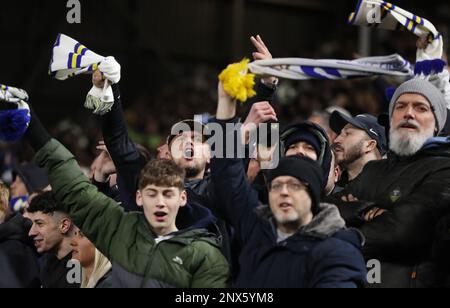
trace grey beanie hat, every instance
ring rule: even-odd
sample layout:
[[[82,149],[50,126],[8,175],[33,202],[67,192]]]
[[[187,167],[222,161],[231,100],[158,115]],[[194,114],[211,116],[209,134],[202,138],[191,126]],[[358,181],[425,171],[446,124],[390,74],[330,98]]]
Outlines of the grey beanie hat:
[[[400,96],[406,93],[414,93],[422,95],[429,101],[432,107],[437,123],[438,133],[440,133],[444,127],[447,119],[447,104],[445,100],[444,95],[440,92],[438,88],[428,81],[424,80],[425,79],[414,78],[400,85],[398,89],[395,92],[391,100],[389,108],[389,115],[391,120],[392,117],[394,106]]]

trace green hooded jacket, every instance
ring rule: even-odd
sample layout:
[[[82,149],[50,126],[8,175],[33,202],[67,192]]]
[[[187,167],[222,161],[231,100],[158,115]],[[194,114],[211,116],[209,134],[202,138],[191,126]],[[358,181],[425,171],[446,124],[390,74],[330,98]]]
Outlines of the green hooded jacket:
[[[175,233],[173,237],[157,242],[144,215],[140,213],[125,213],[121,206],[115,201],[98,192],[97,188],[91,184],[88,178],[82,172],[72,154],[56,140],[52,139],[42,148],[37,153],[35,159],[37,163],[48,171],[53,192],[59,203],[60,210],[69,214],[74,222],[91,241],[113,264],[112,283],[113,287],[167,287],[190,288],[223,288],[227,286],[229,279],[229,265],[219,250],[220,245],[216,236],[204,229],[191,228]]]

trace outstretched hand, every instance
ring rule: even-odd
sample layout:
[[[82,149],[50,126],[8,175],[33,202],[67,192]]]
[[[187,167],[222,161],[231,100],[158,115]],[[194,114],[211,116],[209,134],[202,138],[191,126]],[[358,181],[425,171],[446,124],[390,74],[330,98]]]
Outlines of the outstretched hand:
[[[265,44],[260,35],[255,36],[251,36],[250,39],[251,43],[253,44],[256,49],[256,51],[252,53],[253,58],[255,61],[262,60],[269,60],[273,59],[272,55],[268,48]],[[262,80],[266,85],[272,85],[276,84],[279,80],[275,77],[271,76],[266,76],[262,78]]]
[[[249,144],[250,133],[258,128],[260,124],[264,123],[273,122],[278,122],[277,115],[275,111],[268,101],[262,101],[264,102],[259,102],[252,105],[251,109],[243,125],[242,135],[244,144]]]
[[[97,70],[93,73],[92,78],[92,82],[95,87],[103,89],[102,88],[104,87],[105,79],[101,72],[98,70]]]
[[[121,78],[121,67],[114,57],[107,57],[102,61],[98,67],[98,68],[106,79],[112,84],[115,84],[119,82]]]
[[[425,35],[424,37],[419,37],[417,41],[416,42],[416,47],[419,49],[426,49],[428,45],[429,44],[428,39]]]
[[[110,175],[116,173],[116,168],[108,151],[106,146],[103,141],[100,141],[96,148],[100,151],[100,153],[95,160],[91,168],[94,178],[98,182],[102,183],[106,182]]]
[[[253,58],[255,61],[260,60],[269,60],[273,58],[272,55],[269,50],[260,36],[260,35],[255,36],[257,37],[251,36],[251,39],[250,37],[251,42],[254,46],[256,48],[256,52],[252,53]]]
[[[264,102],[259,102],[252,105],[251,109],[244,123],[244,126],[253,124],[257,128],[259,124],[273,121],[274,122],[278,122],[277,115],[275,111],[268,101],[262,101]]]

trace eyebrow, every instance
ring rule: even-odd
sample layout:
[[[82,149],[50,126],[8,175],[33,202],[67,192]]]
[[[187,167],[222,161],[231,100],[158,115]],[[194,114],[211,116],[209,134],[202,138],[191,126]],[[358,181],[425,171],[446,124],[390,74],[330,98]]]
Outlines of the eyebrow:
[[[151,188],[148,188],[144,189],[144,192],[155,192],[155,193],[159,192],[159,190]],[[162,190],[162,193],[171,192],[172,192],[176,189],[174,188],[166,188]]]
[[[397,101],[396,104],[406,104],[421,105],[425,105],[430,108],[432,108],[428,102],[418,101],[409,102],[401,101]]]

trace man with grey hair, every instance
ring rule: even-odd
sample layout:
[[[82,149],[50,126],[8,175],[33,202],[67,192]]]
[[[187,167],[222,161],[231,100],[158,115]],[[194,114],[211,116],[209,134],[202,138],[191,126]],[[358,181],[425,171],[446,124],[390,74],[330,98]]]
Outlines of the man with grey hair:
[[[373,161],[368,163],[361,174],[342,192],[334,196],[334,200],[337,204],[348,226],[357,227],[365,236],[366,244],[363,250],[366,260],[375,259],[381,261],[381,275],[372,286],[377,287],[430,287],[439,286],[442,270],[434,261],[439,257],[432,248],[438,219],[450,213],[450,138],[436,137],[443,128],[447,117],[446,102],[440,91],[429,82],[421,79],[413,79],[402,84],[395,93],[390,103],[390,151],[386,160]]]

